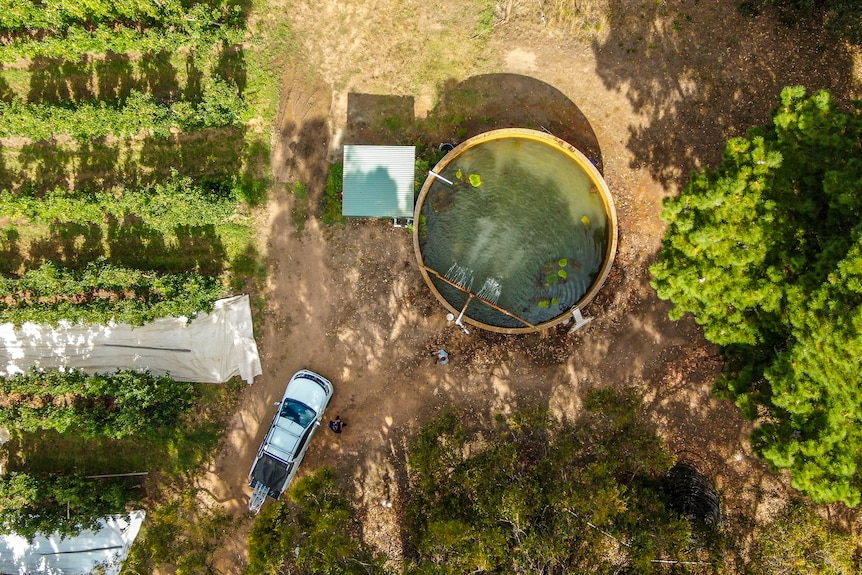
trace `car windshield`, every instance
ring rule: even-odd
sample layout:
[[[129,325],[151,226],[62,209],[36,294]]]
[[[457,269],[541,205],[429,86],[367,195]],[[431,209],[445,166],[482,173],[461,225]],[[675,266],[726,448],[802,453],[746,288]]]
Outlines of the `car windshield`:
[[[281,407],[280,416],[288,419],[306,428],[315,419],[316,415],[315,411],[300,402],[290,399],[286,399]]]

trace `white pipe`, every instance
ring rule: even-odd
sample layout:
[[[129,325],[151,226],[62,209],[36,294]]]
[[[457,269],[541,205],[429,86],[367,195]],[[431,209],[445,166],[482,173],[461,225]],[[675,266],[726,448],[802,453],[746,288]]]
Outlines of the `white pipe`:
[[[457,319],[456,319],[454,323],[462,329],[466,335],[470,335],[469,331],[466,327],[461,321],[464,314],[464,310],[462,310],[461,315],[460,313]]]
[[[453,187],[454,183],[452,182],[431,170],[428,171],[429,175],[441,180],[447,184]]]

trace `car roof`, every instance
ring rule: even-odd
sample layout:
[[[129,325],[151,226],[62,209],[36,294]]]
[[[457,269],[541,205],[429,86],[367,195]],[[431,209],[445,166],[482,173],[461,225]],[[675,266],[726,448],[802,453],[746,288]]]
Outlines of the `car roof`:
[[[307,427],[304,427],[284,417],[276,417],[265,441],[264,450],[269,453],[282,460],[288,462],[292,461],[296,455],[300,444]]]
[[[285,391],[283,400],[292,399],[299,401],[313,410],[319,415],[327,404],[332,393],[331,383],[325,378],[307,370],[302,370],[294,375],[291,379]]]

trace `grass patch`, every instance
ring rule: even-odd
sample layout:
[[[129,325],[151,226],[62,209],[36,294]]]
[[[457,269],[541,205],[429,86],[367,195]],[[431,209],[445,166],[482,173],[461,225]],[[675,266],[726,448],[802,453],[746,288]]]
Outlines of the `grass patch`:
[[[481,8],[477,24],[476,34],[481,35],[489,33],[493,30],[496,20],[496,2],[490,1],[484,4]]]
[[[232,258],[230,262],[230,280],[229,284],[233,292],[240,292],[259,289],[264,280],[267,278],[268,270],[265,255],[260,253],[255,244],[250,242],[243,251]]]
[[[344,222],[344,217],[342,213],[343,175],[343,164],[339,162],[331,165],[329,169],[325,190],[320,202],[320,212],[321,220],[327,225],[334,225]]]
[[[608,1],[558,0],[552,0],[543,3],[543,13],[549,27],[567,33],[583,34],[590,36],[607,28],[610,19],[611,9]]]
[[[280,75],[287,64],[298,57],[301,49],[299,42],[290,26],[288,10],[272,10],[267,0],[253,0],[252,11],[256,17],[255,22],[256,29],[248,42],[248,49],[245,53],[245,60],[247,79],[245,97],[249,112],[249,119],[257,118],[266,126],[271,125],[275,119],[278,107],[280,91]]]
[[[294,202],[291,211],[291,219],[297,233],[301,234],[304,230],[305,224],[308,216],[309,204],[307,191],[307,187],[304,183],[297,181],[292,185],[292,191],[294,198]]]

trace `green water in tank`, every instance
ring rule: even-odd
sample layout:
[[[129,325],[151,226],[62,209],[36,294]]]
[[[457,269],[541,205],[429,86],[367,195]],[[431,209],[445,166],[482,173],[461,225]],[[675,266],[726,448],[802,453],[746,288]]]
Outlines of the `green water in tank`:
[[[420,212],[419,239],[424,264],[448,279],[534,325],[554,319],[572,307],[589,289],[601,271],[609,242],[608,217],[600,193],[588,175],[572,157],[552,145],[519,136],[506,136],[469,147],[447,163],[440,174],[454,185],[435,179],[428,190]],[[523,323],[500,312],[474,298],[464,314],[480,322],[500,327],[524,327]],[[431,274],[435,287],[452,306],[461,310],[469,296]]]

